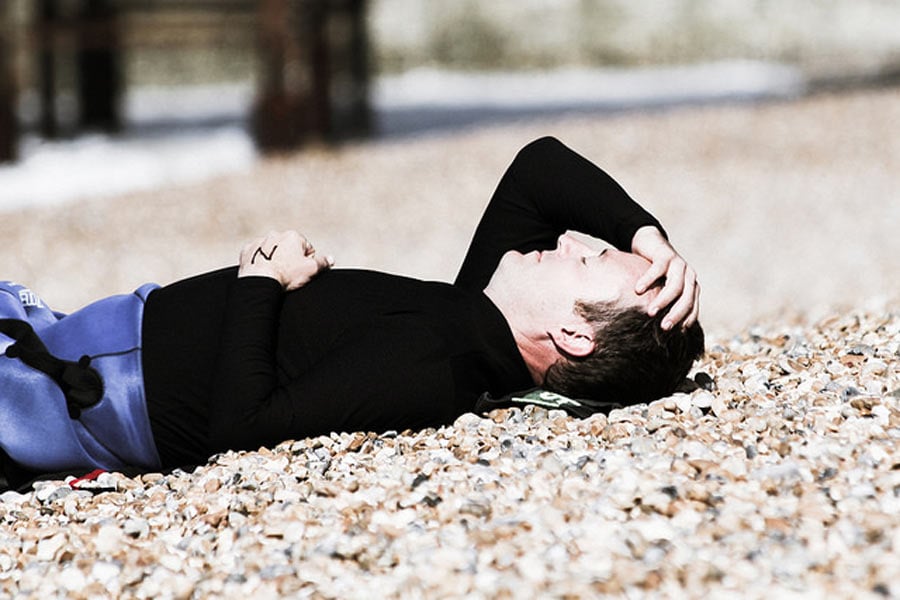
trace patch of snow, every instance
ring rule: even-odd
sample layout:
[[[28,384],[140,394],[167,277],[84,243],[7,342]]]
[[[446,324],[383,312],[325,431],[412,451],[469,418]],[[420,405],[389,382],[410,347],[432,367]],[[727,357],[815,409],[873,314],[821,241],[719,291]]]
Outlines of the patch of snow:
[[[805,90],[805,80],[799,70],[785,65],[753,61],[729,61],[699,65],[623,69],[590,69],[568,68],[545,72],[489,73],[450,72],[431,69],[415,69],[399,75],[380,78],[374,85],[373,104],[382,111],[418,107],[443,107],[449,109],[467,107],[562,107],[585,104],[600,106],[637,106],[667,104],[718,99],[750,99],[761,96],[797,96]]]
[[[80,198],[110,196],[171,185],[197,182],[218,175],[247,169],[255,162],[257,154],[249,135],[241,127],[227,126],[214,129],[152,137],[88,135],[65,141],[45,141],[29,136],[23,140],[20,162],[0,167],[0,211],[32,206],[55,204]]]

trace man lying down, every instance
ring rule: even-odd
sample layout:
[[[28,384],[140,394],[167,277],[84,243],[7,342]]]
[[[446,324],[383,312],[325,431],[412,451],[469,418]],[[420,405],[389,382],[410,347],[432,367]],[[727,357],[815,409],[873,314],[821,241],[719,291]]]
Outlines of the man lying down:
[[[660,223],[637,204],[609,175],[553,138],[541,138],[521,149],[503,176],[486,209],[454,283],[424,281],[373,271],[332,268],[334,262],[297,232],[271,233],[242,247],[238,266],[203,274],[162,287],[148,284],[129,294],[103,299],[67,316],[52,311],[30,290],[10,282],[0,282],[0,433],[5,484],[14,487],[42,474],[103,469],[133,473],[199,465],[218,451],[248,449],[336,431],[379,431],[440,426],[469,411],[485,411],[536,386],[572,399],[560,405],[580,417],[604,406],[645,402],[671,394],[703,351],[703,332],[698,322],[699,288],[694,272],[671,246]],[[568,233],[576,230],[607,241],[613,248],[597,252]]]

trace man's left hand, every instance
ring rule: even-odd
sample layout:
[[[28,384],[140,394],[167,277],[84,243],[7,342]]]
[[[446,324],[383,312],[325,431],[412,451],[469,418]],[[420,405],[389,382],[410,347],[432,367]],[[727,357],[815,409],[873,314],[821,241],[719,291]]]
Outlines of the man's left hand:
[[[661,278],[665,278],[664,286],[648,308],[648,314],[653,316],[666,307],[672,305],[662,324],[663,329],[670,329],[680,322],[685,329],[696,322],[699,314],[699,298],[700,288],[695,272],[675,250],[655,226],[643,226],[635,234],[632,241],[632,252],[650,261],[651,265],[635,284],[635,292],[639,295],[644,293]]]
[[[278,281],[286,291],[296,290],[305,285],[320,272],[333,266],[334,262],[331,257],[318,254],[306,237],[295,231],[276,232],[272,231],[265,236],[246,244],[241,251],[238,272],[238,277],[257,276],[269,277]]]

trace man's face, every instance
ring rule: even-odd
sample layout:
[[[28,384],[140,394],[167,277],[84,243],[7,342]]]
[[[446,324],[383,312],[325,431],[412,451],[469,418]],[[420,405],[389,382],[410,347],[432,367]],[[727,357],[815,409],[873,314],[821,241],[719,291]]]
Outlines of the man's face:
[[[646,307],[655,294],[653,290],[640,296],[634,292],[635,283],[650,265],[648,260],[633,254],[612,249],[599,251],[581,242],[567,233],[558,238],[558,245],[553,251],[531,252],[524,255],[515,251],[507,252],[502,258],[488,286],[516,302],[519,312],[531,319],[549,319],[548,324],[562,318],[571,317],[576,300],[595,302],[611,302],[622,308],[631,306]]]

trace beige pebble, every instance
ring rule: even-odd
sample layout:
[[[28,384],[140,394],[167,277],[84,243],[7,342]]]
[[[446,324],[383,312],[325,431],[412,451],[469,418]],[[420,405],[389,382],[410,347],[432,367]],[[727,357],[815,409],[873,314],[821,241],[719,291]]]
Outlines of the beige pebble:
[[[703,409],[709,408],[711,407],[715,397],[712,393],[705,391],[697,391],[691,398],[691,404],[696,407]]]
[[[116,553],[121,547],[123,543],[123,531],[116,525],[111,524],[100,527],[93,537],[93,544],[97,552],[103,555],[111,555]]]
[[[711,399],[710,406],[712,413],[718,417],[722,417],[728,408],[726,403],[722,396],[718,395],[713,395]]]
[[[42,561],[50,561],[56,559],[60,550],[67,544],[67,538],[64,532],[59,532],[54,535],[40,540],[37,545],[37,549],[35,555],[36,559]]]

